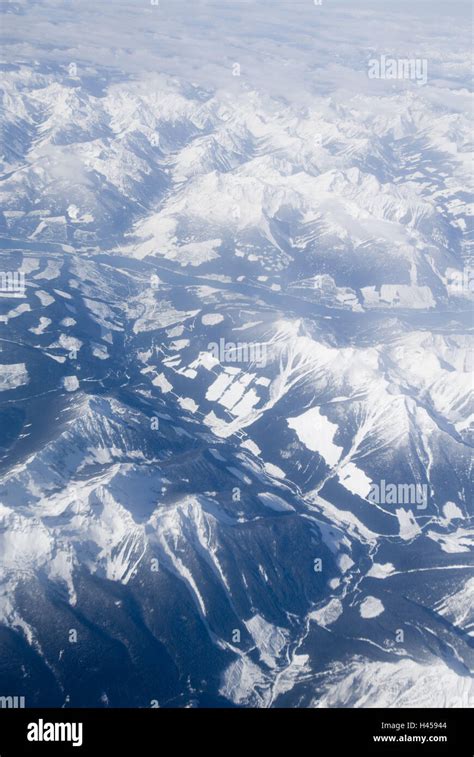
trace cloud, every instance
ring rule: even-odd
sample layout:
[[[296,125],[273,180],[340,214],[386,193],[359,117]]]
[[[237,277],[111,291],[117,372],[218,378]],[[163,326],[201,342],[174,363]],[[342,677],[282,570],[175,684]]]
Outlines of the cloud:
[[[429,58],[431,78],[450,72],[449,87],[468,86],[470,80],[469,59],[470,41],[467,4],[441,4],[435,13],[431,2],[429,15],[426,3],[398,3],[395,8],[384,3],[346,3],[328,0],[318,7],[309,0],[214,2],[203,0],[160,0],[157,7],[147,0],[112,0],[98,4],[95,0],[83,0],[79,3],[45,0],[23,5],[23,15],[7,14],[2,18],[5,58],[12,63],[27,59],[64,67],[75,61],[82,76],[95,68],[115,77],[160,72],[198,83],[213,90],[222,89],[230,93],[248,88],[292,101],[309,101],[314,94],[325,94],[334,89],[367,89],[378,85],[367,80],[367,60],[378,54]],[[449,34],[440,20],[440,13],[449,19]],[[405,87],[407,82],[391,82],[391,87]],[[240,65],[240,76],[233,75],[235,62]]]

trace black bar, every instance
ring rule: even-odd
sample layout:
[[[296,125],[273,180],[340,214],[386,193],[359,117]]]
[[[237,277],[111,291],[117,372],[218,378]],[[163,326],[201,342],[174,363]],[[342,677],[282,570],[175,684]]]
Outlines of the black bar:
[[[17,757],[21,755],[131,755],[138,757],[191,748],[200,752],[217,751],[221,754],[241,748],[245,755],[259,748],[291,748],[292,752],[303,751],[309,755],[380,755],[449,755],[453,757],[472,757],[474,750],[472,732],[472,711],[465,709],[275,709],[270,710],[230,709],[0,709],[0,757]],[[28,741],[27,734],[33,737],[65,736],[77,741],[77,746],[65,741]],[[71,724],[57,731],[52,724]],[[72,729],[72,723],[82,724],[82,731]]]

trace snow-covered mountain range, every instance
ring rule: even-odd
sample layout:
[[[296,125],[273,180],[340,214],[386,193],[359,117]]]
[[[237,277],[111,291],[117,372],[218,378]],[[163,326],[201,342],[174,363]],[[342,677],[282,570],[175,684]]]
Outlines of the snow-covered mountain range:
[[[115,0],[99,10],[88,0],[73,10],[54,0],[5,4],[2,17],[7,55],[1,68],[2,124],[0,186],[0,695],[25,695],[29,706],[217,706],[270,707],[473,706],[474,608],[472,501],[472,261],[469,200],[472,166],[472,130],[464,16],[444,9],[450,28],[439,40],[422,4],[392,14],[392,38],[380,36],[387,9],[260,2],[231,10],[223,3],[198,2],[187,19],[185,2],[172,6]],[[367,60],[382,54],[428,58],[428,83],[368,79]]]

